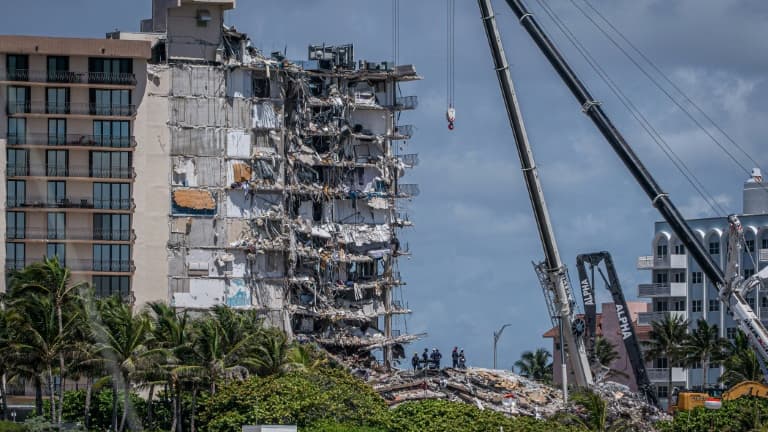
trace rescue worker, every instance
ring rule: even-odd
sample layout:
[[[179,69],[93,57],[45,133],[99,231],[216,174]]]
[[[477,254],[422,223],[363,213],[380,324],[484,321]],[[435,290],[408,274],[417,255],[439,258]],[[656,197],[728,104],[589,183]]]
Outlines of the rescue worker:
[[[466,369],[466,360],[465,355],[463,349],[462,349],[459,354],[458,361],[458,367],[461,369]]]
[[[452,366],[454,369],[458,367],[458,363],[459,357],[458,348],[456,347],[454,347],[451,354],[452,360]]]
[[[417,371],[419,368],[420,359],[418,353],[414,353],[413,357],[412,358],[412,366],[414,371]]]
[[[440,368],[440,364],[442,356],[442,355],[437,348],[434,348],[433,353],[433,359],[434,367],[439,370]]]
[[[423,368],[427,368],[429,364],[429,353],[428,348],[425,348],[423,353],[422,354],[422,358]]]

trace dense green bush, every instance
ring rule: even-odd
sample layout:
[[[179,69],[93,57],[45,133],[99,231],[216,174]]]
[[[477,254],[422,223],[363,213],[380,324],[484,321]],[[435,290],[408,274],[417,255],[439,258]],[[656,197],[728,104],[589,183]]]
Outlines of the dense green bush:
[[[417,402],[407,402],[396,408],[392,413],[392,424],[389,430],[393,432],[436,432],[451,431],[476,432],[499,431],[502,426],[504,431],[527,432],[570,432],[578,429],[562,426],[555,422],[539,420],[528,417],[510,418],[498,412],[479,409],[475,406],[459,402],[452,402],[440,400],[425,400]]]
[[[26,432],[26,429],[22,423],[18,423],[6,421],[0,421],[0,432]]]
[[[111,389],[106,389],[93,393],[90,408],[90,426],[91,430],[107,430],[111,426],[112,406],[112,393]],[[86,394],[85,390],[66,391],[64,395],[63,413],[62,417],[65,422],[74,423],[84,423],[84,418],[85,398]],[[132,393],[130,397],[132,406],[140,419],[144,419],[146,415],[146,408],[147,404],[145,400],[136,394]],[[123,397],[122,392],[118,396],[118,412],[122,413],[122,407]],[[49,400],[44,400],[44,413],[49,413]]]
[[[200,424],[207,424],[207,430],[213,432],[239,432],[243,424],[294,424],[304,427],[326,421],[332,421],[351,426],[386,426],[390,416],[385,401],[369,386],[345,371],[323,368],[318,370],[298,371],[263,378],[253,377],[246,381],[233,383],[221,387],[215,395],[200,402]]]
[[[663,432],[702,431],[716,430],[722,432],[753,431],[761,431],[768,430],[768,399],[747,397],[743,397],[732,401],[723,401],[722,407],[718,410],[709,410],[703,407],[698,407],[693,410],[680,412],[675,415],[673,421],[667,422],[661,422],[657,424],[658,429]]]

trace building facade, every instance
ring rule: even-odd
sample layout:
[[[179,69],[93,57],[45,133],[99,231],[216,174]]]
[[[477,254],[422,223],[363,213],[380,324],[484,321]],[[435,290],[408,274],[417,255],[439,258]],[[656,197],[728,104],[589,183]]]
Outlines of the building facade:
[[[654,236],[652,244],[653,255],[639,257],[637,265],[638,269],[650,271],[651,283],[639,284],[638,297],[651,299],[651,311],[639,315],[639,324],[648,324],[661,319],[668,313],[689,320],[691,329],[696,328],[696,322],[702,318],[719,327],[721,337],[732,339],[738,330],[735,323],[719,300],[716,288],[692,258],[666,222],[656,222],[654,229]],[[759,170],[754,170],[753,177],[744,184],[744,197],[743,212],[739,216],[744,229],[746,244],[742,249],[741,266],[744,277],[749,277],[768,263],[768,192],[763,184]],[[729,226],[726,214],[720,217],[697,219],[687,221],[713,259],[725,268]],[[667,388],[668,367],[672,367],[673,388],[700,388],[704,385],[702,367],[685,369],[672,365],[664,358],[654,359],[649,368],[649,375],[657,388],[660,398],[665,399],[671,390]],[[745,297],[747,301],[764,324],[768,324],[768,291],[760,286]],[[711,363],[707,372],[707,385],[715,385],[723,371],[719,364]]]
[[[412,67],[355,60],[353,46],[310,45],[307,60],[290,61],[277,52],[267,56],[251,46],[248,36],[224,25],[224,13],[235,8],[235,0],[154,0],[152,18],[141,22],[141,32],[112,32],[102,39],[0,37],[3,78],[0,82],[0,97],[7,101],[0,132],[5,141],[6,268],[19,268],[45,256],[58,256],[80,279],[94,283],[97,295],[120,295],[139,305],[163,300],[181,309],[204,310],[218,305],[259,310],[269,322],[295,337],[315,339],[333,351],[351,355],[381,349],[387,362],[403,354],[401,345],[416,337],[402,333],[395,318],[409,313],[403,299],[398,258],[409,253],[398,241],[398,231],[411,226],[406,205],[418,192],[418,186],[401,181],[407,170],[418,164],[418,156],[406,152],[413,128],[397,121],[417,106],[416,96],[400,96],[400,84],[420,78]]]

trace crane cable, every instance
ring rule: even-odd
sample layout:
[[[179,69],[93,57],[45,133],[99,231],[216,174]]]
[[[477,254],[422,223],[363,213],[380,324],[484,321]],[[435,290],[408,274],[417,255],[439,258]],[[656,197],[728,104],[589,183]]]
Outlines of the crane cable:
[[[446,71],[446,83],[447,107],[446,118],[448,122],[448,129],[453,131],[456,118],[456,114],[454,106],[455,88],[455,16],[456,0],[447,0],[446,27],[447,32],[446,55],[447,62]]]
[[[658,131],[602,67],[570,29],[549,6],[541,0],[537,0],[540,6],[563,34],[571,43],[604,82],[650,137],[708,205],[717,215],[726,213],[722,207],[706,189],[699,179],[695,176],[680,157],[674,151]]]
[[[663,93],[681,110],[739,167],[746,173],[751,176],[751,171],[738,160],[703,124],[666,89],[614,38],[602,27],[579,5],[573,0],[569,1],[618,49]],[[718,131],[751,161],[755,167],[760,168],[758,162],[722,128],[676,84],[646,55],[617,28],[593,5],[587,0],[582,1],[598,16],[633,50],[667,83],[682,96],[683,100],[692,106]]]

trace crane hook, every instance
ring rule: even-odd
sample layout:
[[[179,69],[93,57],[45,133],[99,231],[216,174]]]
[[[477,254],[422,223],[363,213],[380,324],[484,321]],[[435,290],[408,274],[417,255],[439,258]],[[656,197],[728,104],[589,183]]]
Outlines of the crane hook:
[[[449,107],[446,113],[446,117],[448,122],[448,129],[450,130],[454,130],[454,125],[456,118],[456,113],[455,108],[451,107]]]

